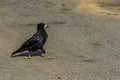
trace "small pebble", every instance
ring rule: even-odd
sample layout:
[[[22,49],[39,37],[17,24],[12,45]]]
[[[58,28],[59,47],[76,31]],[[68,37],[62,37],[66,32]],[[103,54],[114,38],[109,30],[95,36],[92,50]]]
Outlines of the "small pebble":
[[[57,77],[57,79],[61,79],[61,77]]]

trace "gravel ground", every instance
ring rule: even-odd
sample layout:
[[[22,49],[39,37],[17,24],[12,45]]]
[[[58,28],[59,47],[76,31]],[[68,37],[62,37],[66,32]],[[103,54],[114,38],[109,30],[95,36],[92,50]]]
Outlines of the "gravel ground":
[[[115,4],[115,2],[118,4],[114,5],[110,1],[110,4],[99,2],[101,3],[95,1],[91,2],[80,0],[76,0],[72,1],[68,0],[0,0],[0,80],[120,80],[120,6],[117,2],[119,0],[110,0]],[[52,60],[47,59],[47,57],[33,56],[29,60],[25,58],[27,56],[20,56],[13,58],[10,57],[11,53],[15,50],[20,47],[21,44],[33,35],[36,31],[36,24],[42,22],[43,22],[50,26],[50,28],[46,29],[49,35],[48,41],[45,46],[46,51],[52,59]]]

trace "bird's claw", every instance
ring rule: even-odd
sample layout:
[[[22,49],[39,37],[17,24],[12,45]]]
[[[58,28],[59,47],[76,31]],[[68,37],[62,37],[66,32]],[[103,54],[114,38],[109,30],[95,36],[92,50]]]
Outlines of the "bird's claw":
[[[31,57],[24,57],[27,59],[31,59]]]
[[[51,60],[55,59],[50,57],[50,56],[47,56],[47,59]]]

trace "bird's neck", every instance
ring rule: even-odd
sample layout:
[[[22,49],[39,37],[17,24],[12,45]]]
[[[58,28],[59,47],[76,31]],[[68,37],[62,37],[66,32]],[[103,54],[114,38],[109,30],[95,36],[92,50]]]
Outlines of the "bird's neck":
[[[37,32],[44,32],[46,30],[42,29],[41,30],[37,30]]]

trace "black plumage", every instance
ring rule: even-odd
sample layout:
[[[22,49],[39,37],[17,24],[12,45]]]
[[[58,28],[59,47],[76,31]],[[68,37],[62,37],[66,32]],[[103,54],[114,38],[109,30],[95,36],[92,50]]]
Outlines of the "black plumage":
[[[30,39],[23,43],[23,45],[17,50],[11,54],[11,57],[17,53],[24,52],[25,51],[29,51],[29,58],[30,56],[30,52],[33,51],[41,50],[43,54],[44,52],[45,54],[45,51],[43,47],[48,37],[48,35],[44,28],[47,27],[49,27],[43,23],[39,23],[38,25],[37,23],[37,31]]]

